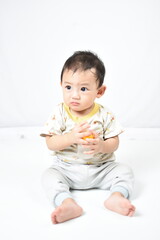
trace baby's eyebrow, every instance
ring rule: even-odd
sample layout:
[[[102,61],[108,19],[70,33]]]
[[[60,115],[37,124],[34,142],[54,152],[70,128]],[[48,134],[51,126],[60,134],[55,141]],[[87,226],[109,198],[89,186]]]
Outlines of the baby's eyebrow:
[[[79,85],[88,86],[91,84],[87,83],[82,83]]]
[[[71,83],[66,81],[64,81],[64,84],[70,84],[71,86]]]

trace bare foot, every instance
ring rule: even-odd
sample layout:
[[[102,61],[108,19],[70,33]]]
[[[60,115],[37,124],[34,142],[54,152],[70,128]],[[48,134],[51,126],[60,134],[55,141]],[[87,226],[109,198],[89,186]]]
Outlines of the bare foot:
[[[112,193],[110,197],[104,202],[104,206],[108,209],[115,212],[120,214],[122,215],[129,216],[133,216],[133,215],[135,211],[135,207],[131,204],[129,200],[124,197],[121,193],[117,192],[113,193]]]
[[[53,224],[55,224],[67,221],[68,220],[81,216],[83,212],[82,208],[72,199],[70,198],[66,198],[68,199],[65,199],[59,207],[57,207],[51,215],[51,219]]]

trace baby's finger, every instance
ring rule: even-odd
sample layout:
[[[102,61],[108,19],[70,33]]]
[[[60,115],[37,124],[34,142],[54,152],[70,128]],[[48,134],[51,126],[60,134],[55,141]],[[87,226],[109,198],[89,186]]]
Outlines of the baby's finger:
[[[85,125],[80,126],[80,132],[84,132],[88,130],[90,127],[91,126],[87,123],[83,124]]]
[[[79,141],[79,144],[83,146],[87,144],[86,139],[85,141],[82,137]]]
[[[83,128],[84,127],[89,126],[88,122],[86,121],[82,122],[79,124],[79,127]]]
[[[87,144],[82,144],[82,147],[87,150],[87,149],[90,150],[91,148],[91,146]]]
[[[87,140],[87,137],[91,135],[91,132],[90,131],[86,131],[81,133],[80,132],[80,136],[83,140]]]
[[[97,139],[87,138],[86,137],[86,141],[89,143],[87,144],[94,145],[98,144],[98,140]]]
[[[92,135],[93,134],[95,139],[99,137],[99,135],[94,131],[92,131]]]
[[[84,154],[91,155],[89,154],[94,154],[94,150],[89,150],[91,151],[85,151]]]
[[[83,126],[84,124],[89,123],[87,121],[83,121],[79,123],[79,126]]]

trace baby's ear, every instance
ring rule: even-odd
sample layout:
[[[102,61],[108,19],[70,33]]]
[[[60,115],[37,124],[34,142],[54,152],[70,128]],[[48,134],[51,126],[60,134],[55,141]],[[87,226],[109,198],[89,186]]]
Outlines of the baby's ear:
[[[97,98],[99,98],[104,94],[106,90],[106,86],[104,85],[102,85],[98,90],[97,94]]]

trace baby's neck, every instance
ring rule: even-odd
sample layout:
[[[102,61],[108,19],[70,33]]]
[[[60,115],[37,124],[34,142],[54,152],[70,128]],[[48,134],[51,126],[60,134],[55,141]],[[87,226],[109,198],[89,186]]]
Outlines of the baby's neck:
[[[71,109],[69,109],[72,115],[76,116],[77,117],[83,117],[89,114],[93,109],[95,105],[94,103],[89,109],[87,109],[80,111],[74,111]]]

